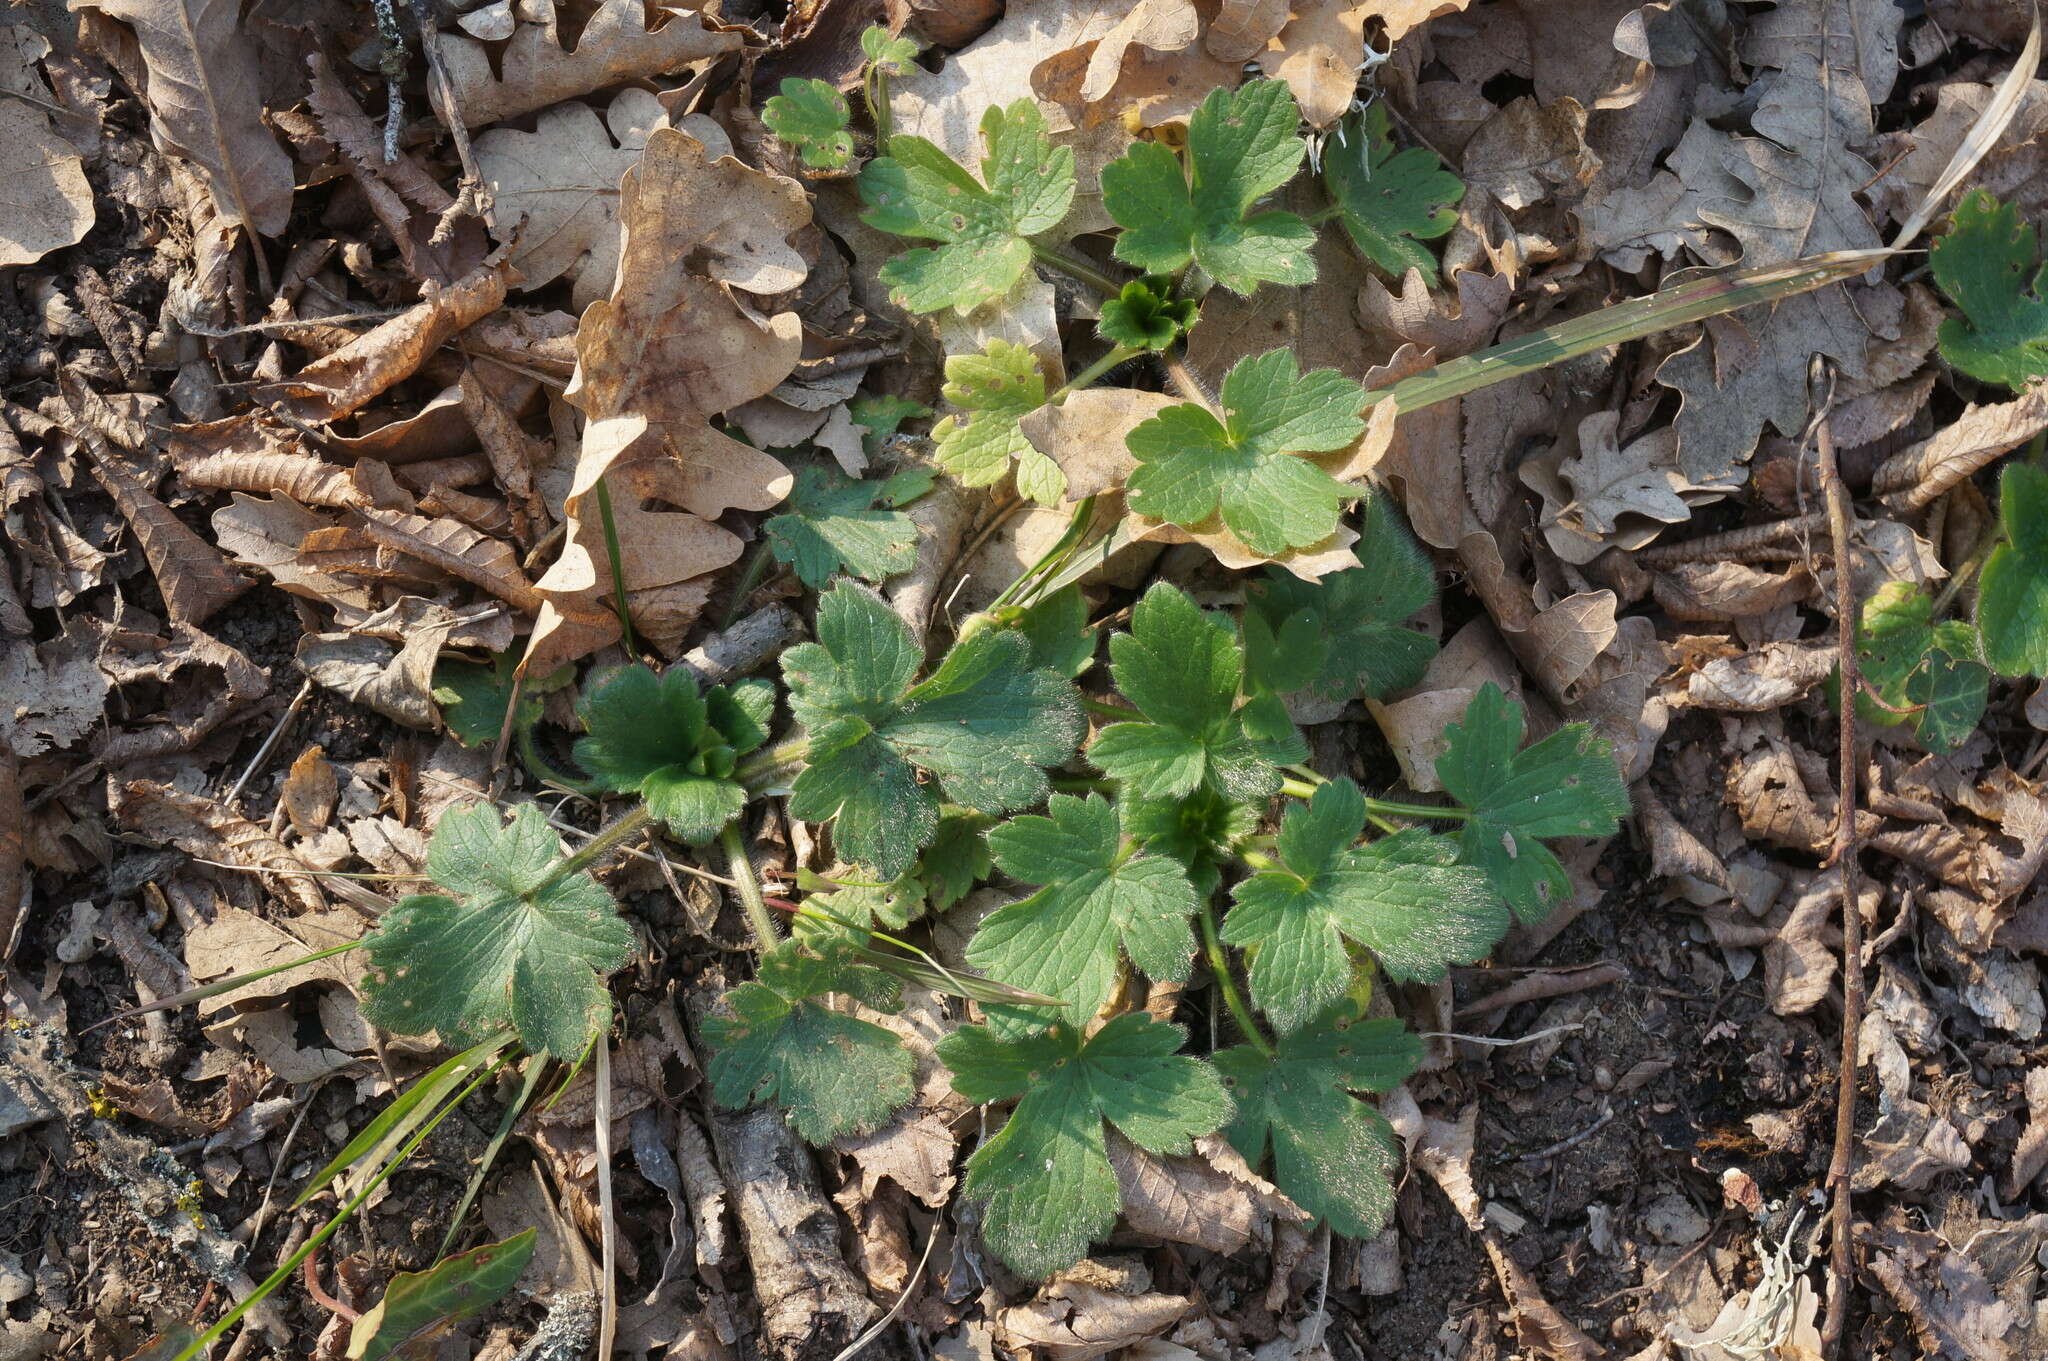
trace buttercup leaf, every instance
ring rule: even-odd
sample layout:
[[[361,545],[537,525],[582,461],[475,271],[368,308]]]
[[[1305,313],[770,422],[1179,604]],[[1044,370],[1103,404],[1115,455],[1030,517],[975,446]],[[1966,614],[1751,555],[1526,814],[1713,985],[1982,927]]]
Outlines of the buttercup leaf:
[[[630,959],[634,939],[607,892],[586,872],[558,876],[555,865],[567,852],[537,807],[516,807],[508,824],[490,804],[444,812],[430,843],[426,869],[445,894],[411,894],[385,915],[365,941],[371,972],[365,985],[365,1016],[374,1024],[404,1035],[437,1032],[449,1043],[466,1043],[509,1025],[530,1052],[572,1061],[581,1054],[609,1016],[610,1000],[601,978]]]
[[[1102,302],[1097,328],[1102,336],[1116,344],[1139,349],[1165,350],[1197,321],[1198,309],[1194,300],[1175,300],[1172,295],[1172,280],[1164,276],[1150,275],[1124,284],[1118,296]]]
[[[982,354],[949,356],[945,363],[947,382],[942,392],[947,402],[970,413],[965,419],[948,415],[934,426],[935,457],[941,467],[967,486],[986,486],[1001,479],[1015,461],[1020,493],[1045,504],[1055,503],[1066,492],[1066,478],[1057,465],[1032,445],[1019,428],[1020,418],[1044,404],[1048,389],[1036,358],[1025,346],[995,339]]]
[[[812,466],[797,471],[787,510],[764,523],[776,560],[792,565],[803,584],[818,590],[839,570],[874,582],[908,569],[915,563],[917,532],[909,517],[895,508],[929,491],[935,476],[929,469],[910,469],[885,479],[869,481],[849,479],[832,467]]]
[[[1143,720],[1114,723],[1100,731],[1089,750],[1090,760],[1137,797],[1170,799],[1188,795],[1206,782],[1234,800],[1264,798],[1279,789],[1278,765],[1304,758],[1300,736],[1275,703],[1238,705],[1244,654],[1226,618],[1205,613],[1181,590],[1164,582],[1155,584],[1133,610],[1131,631],[1111,637],[1112,671],[1120,692],[1139,709]]]
[[[1439,981],[1448,965],[1480,960],[1507,929],[1509,916],[1482,872],[1457,864],[1456,846],[1421,829],[1410,829],[1365,845],[1357,845],[1367,812],[1362,793],[1347,779],[1318,787],[1310,803],[1289,808],[1279,832],[1278,863],[1238,883],[1221,933],[1225,942],[1256,950],[1249,973],[1254,999],[1281,1032],[1297,1029],[1344,992],[1353,975],[1346,939],[1371,950],[1389,976],[1397,980]]]
[[[818,169],[838,169],[846,166],[853,154],[853,139],[848,127],[851,112],[843,95],[826,81],[811,78],[785,78],[780,84],[780,93],[764,102],[760,118],[779,138],[797,148],[805,164]]]
[[[1421,148],[1395,152],[1385,103],[1376,101],[1363,112],[1348,115],[1338,123],[1324,148],[1324,182],[1340,222],[1360,252],[1374,265],[1399,279],[1410,269],[1419,270],[1433,285],[1439,271],[1434,253],[1421,242],[1447,235],[1457,224],[1456,207],[1464,195],[1464,183],[1443,167],[1435,153]]]
[[[1335,1232],[1360,1239],[1374,1236],[1385,1226],[1394,1202],[1390,1174],[1399,1161],[1399,1145],[1383,1115],[1351,1092],[1389,1090],[1413,1072],[1421,1057],[1421,1042],[1395,1019],[1360,1020],[1355,1002],[1346,999],[1298,1030],[1280,1037],[1271,1057],[1246,1044],[1216,1053],[1214,1061],[1236,1105],[1236,1116],[1225,1132],[1232,1146],[1256,1167],[1271,1147],[1274,1184],[1311,1214],[1328,1221]]]
[[[880,273],[898,304],[916,313],[951,307],[965,312],[1006,293],[1021,279],[1032,258],[1029,237],[1049,231],[1065,216],[1075,194],[1073,149],[1051,147],[1043,114],[1033,100],[1025,99],[987,112],[980,127],[987,147],[980,183],[936,145],[918,136],[900,135],[889,140],[888,155],[871,160],[860,175],[860,191],[870,210],[862,220],[881,231],[943,243],[906,251],[883,266]]]
[[[986,1026],[968,1025],[938,1043],[939,1057],[952,1072],[954,1089],[977,1103],[1021,1098],[1000,1131],[968,1160],[964,1193],[987,1204],[982,1233],[991,1250],[1018,1273],[1038,1278],[1071,1265],[1114,1224],[1121,1202],[1105,1139],[1105,1120],[1138,1146],[1154,1153],[1186,1153],[1195,1138],[1217,1129],[1230,1114],[1230,1102],[1213,1068],[1197,1059],[1177,1054],[1184,1032],[1139,1012],[1116,1016],[1091,1037],[1066,1024],[1007,1043]]]
[[[1885,582],[1864,604],[1856,638],[1859,676],[1876,692],[1877,700],[1859,692],[1857,700],[1858,719],[1888,727],[1910,721],[1917,735],[1934,751],[1949,751],[1960,745],[1981,719],[1988,691],[1989,671],[1977,658],[1981,650],[1976,630],[1962,620],[1933,621],[1931,597],[1911,581]]]
[[[1262,282],[1298,285],[1314,281],[1313,231],[1295,214],[1274,209],[1246,216],[1255,201],[1291,180],[1307,149],[1299,134],[1299,110],[1285,83],[1255,79],[1235,90],[1215,89],[1189,119],[1187,169],[1177,154],[1157,142],[1136,142],[1122,158],[1102,168],[1103,207],[1123,229],[1113,249],[1117,257],[1152,274],[1173,274],[1193,260],[1218,282],[1238,294],[1249,294]]]
[[[1220,394],[1226,420],[1220,421],[1200,404],[1171,405],[1133,429],[1125,441],[1140,465],[1127,481],[1130,506],[1143,514],[1187,528],[1197,527],[1220,513],[1223,525],[1252,551],[1269,557],[1328,538],[1336,531],[1341,503],[1360,494],[1300,454],[1343,449],[1364,432],[1364,392],[1358,385],[1331,368],[1300,374],[1288,350],[1275,350],[1239,361],[1225,378]]]
[[[503,729],[507,706],[511,705],[518,657],[508,653],[495,655],[488,665],[447,657],[436,663],[432,696],[451,735],[464,746],[475,748],[495,745]],[[530,677],[519,689],[519,707],[514,727],[529,726],[540,719],[546,695],[567,685],[575,677],[572,668],[564,667],[545,677]]]
[[[714,1097],[725,1107],[742,1107],[761,1100],[780,1104],[798,1134],[812,1144],[824,1144],[841,1135],[874,1128],[914,1094],[913,1058],[890,1030],[826,1006],[820,999],[833,992],[891,1011],[898,1003],[898,985],[883,971],[853,962],[844,944],[824,938],[807,946],[787,941],[761,957],[756,980],[733,989],[725,1000],[726,1013],[706,1017],[703,1032],[714,1051],[708,1066]]]
[[[1184,868],[1170,857],[1135,852],[1122,843],[1116,810],[1102,797],[1052,796],[1047,815],[1018,817],[991,830],[987,843],[995,864],[1012,877],[1045,888],[997,910],[982,921],[966,952],[969,963],[998,980],[1066,1001],[1068,1021],[1083,1025],[1110,999],[1124,955],[1151,977],[1184,982],[1192,965],[1193,939],[1187,921],[1199,904]],[[1054,1017],[1043,1011],[1020,1015],[1024,1025],[1043,1025]],[[991,1020],[999,1031],[1015,1028],[1012,1019]]]
[[[2048,374],[2048,266],[2042,263],[2034,228],[2020,219],[2015,205],[2002,203],[1986,191],[1968,194],[1956,207],[1950,230],[1934,242],[1929,253],[1936,280],[1964,314],[1944,320],[1938,333],[1942,354],[1956,367],[1978,379],[2017,389]]]
[[[1981,574],[1977,617],[1986,657],[2001,675],[2048,675],[2048,473],[2026,462],[2006,464],[2000,479],[1999,512],[2007,535],[1986,560]]]
[[[603,787],[620,793],[638,793],[675,835],[695,845],[711,841],[745,805],[745,789],[732,777],[738,758],[764,743],[773,707],[772,687],[759,680],[700,692],[694,676],[684,667],[673,667],[658,676],[644,665],[616,670],[589,685],[578,707],[589,734],[576,743],[575,756]]]
[[[881,25],[873,25],[863,31],[861,38],[862,52],[872,67],[891,75],[908,74],[921,47],[913,37],[891,37],[887,28]]]
[[[1009,630],[986,630],[957,643],[928,680],[913,684],[922,652],[908,627],[871,591],[842,582],[819,599],[816,641],[785,652],[782,664],[793,714],[810,730],[809,764],[794,783],[791,812],[809,820],[833,819],[838,853],[891,879],[904,872],[937,829],[939,797],[980,812],[999,815],[1040,802],[1050,789],[1045,771],[1070,757],[1084,729],[1076,694],[1066,680],[1047,670],[1027,670],[1028,643]]]
[[[1445,726],[1446,749],[1436,764],[1444,788],[1473,813],[1462,834],[1462,861],[1485,871],[1520,919],[1539,922],[1561,902],[1571,886],[1562,865],[1539,837],[1604,835],[1629,808],[1627,793],[1608,744],[1594,736],[1588,724],[1572,724],[1520,751],[1525,722],[1521,709],[1489,681],[1472,699],[1462,720]]]

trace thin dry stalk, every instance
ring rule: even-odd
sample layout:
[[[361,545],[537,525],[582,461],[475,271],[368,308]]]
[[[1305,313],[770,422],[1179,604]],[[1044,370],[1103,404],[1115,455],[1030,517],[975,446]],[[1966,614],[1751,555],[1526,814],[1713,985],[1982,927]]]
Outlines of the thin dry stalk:
[[[1855,698],[1860,688],[1855,645],[1855,622],[1858,616],[1850,544],[1852,518],[1848,495],[1841,478],[1826,418],[1827,402],[1821,402],[1814,432],[1818,480],[1824,497],[1835,570],[1842,703],[1838,757],[1838,807],[1830,862],[1839,867],[1841,880],[1843,1010],[1835,1137],[1827,1179],[1830,1196],[1831,1252],[1822,1343],[1825,1356],[1837,1357],[1845,1330],[1851,1285],[1851,1184],[1854,1167],[1858,1039],[1864,1006],[1856,817],[1859,764]]]

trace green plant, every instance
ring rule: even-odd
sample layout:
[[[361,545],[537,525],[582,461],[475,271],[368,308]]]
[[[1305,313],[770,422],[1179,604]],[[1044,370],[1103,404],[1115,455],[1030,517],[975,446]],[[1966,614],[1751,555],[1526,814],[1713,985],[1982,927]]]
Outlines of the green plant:
[[[912,467],[875,481],[849,479],[833,467],[814,465],[798,469],[785,511],[762,525],[777,560],[791,565],[804,585],[819,590],[839,571],[874,582],[908,569],[915,560],[917,532],[912,520],[898,509],[928,492],[937,476],[930,468]]]
[[[1942,353],[1953,366],[1978,379],[2016,389],[2048,374],[2048,265],[2042,264],[2034,228],[2020,220],[2015,205],[2003,203],[1986,191],[1967,194],[1956,207],[1949,231],[1933,243],[1930,254],[1935,279],[1963,313],[1943,321],[1938,334]]]
[[[1461,180],[1443,167],[1434,152],[1419,147],[1395,152],[1386,106],[1376,102],[1363,112],[1350,114],[1339,122],[1325,148],[1323,176],[1336,218],[1359,251],[1376,266],[1398,277],[1413,268],[1433,283],[1438,273],[1436,259],[1423,242],[1447,235],[1457,224],[1456,206],[1465,192]]]
[[[816,169],[841,169],[849,163],[854,153],[854,139],[849,129],[850,109],[844,96],[827,82],[813,78],[788,78],[780,82],[780,93],[766,101],[761,112],[762,120],[779,138],[797,148],[805,165]]]

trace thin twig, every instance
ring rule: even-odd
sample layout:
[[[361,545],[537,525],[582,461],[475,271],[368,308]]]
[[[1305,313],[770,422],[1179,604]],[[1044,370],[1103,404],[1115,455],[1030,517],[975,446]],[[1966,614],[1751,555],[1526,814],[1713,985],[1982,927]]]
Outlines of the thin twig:
[[[613,1356],[617,1321],[616,1265],[616,1219],[611,1170],[613,1129],[611,1110],[612,1085],[608,1035],[600,1034],[596,1044],[594,1082],[596,1100],[593,1118],[601,1224],[601,1279],[602,1285],[598,1357]]]
[[[1841,877],[1843,1012],[1834,1145],[1827,1178],[1830,1193],[1831,1251],[1822,1346],[1824,1356],[1837,1357],[1845,1331],[1851,1280],[1851,1184],[1854,1167],[1858,1042],[1863,1006],[1856,813],[1859,769],[1856,706],[1853,699],[1841,705],[1838,759],[1838,811],[1830,858]],[[1844,695],[1854,697],[1859,689],[1855,637],[1858,610],[1850,545],[1851,510],[1826,417],[1829,401],[1822,400],[1813,433],[1819,484],[1824,496],[1835,569],[1839,665]],[[1824,379],[1831,399],[1833,379],[1824,359],[1815,359],[1815,377]]]
[[[279,719],[223,800],[224,805],[232,809],[249,781],[273,751],[291,721],[302,709],[312,693],[314,683],[309,679],[304,682],[285,712]]]

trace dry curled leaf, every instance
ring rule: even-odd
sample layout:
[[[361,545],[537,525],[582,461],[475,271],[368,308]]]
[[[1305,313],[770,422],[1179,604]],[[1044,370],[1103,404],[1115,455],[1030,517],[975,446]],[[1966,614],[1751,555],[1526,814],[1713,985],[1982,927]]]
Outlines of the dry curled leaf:
[[[192,855],[256,869],[281,871],[271,878],[279,893],[297,903],[300,912],[315,913],[326,911],[326,904],[303,862],[266,830],[215,800],[153,781],[130,781],[119,787],[114,814],[119,825],[172,844]]]
[[[112,456],[93,451],[92,472],[123,513],[154,573],[168,613],[174,621],[198,624],[255,584],[253,580],[235,571],[222,554],[183,523]]]

